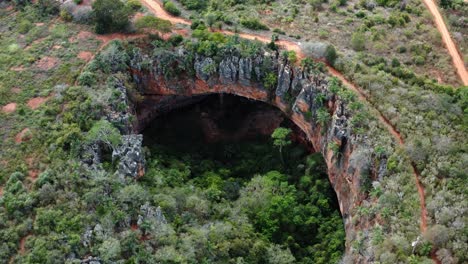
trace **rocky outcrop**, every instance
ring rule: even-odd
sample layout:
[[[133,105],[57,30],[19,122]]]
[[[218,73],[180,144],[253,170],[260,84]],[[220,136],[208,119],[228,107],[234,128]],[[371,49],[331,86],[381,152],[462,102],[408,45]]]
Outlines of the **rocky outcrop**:
[[[357,223],[350,220],[355,213],[354,208],[367,199],[367,195],[363,188],[364,175],[377,174],[375,179],[386,175],[386,162],[374,163],[373,147],[366,141],[366,136],[356,134],[350,121],[353,115],[346,101],[339,98],[334,91],[330,91],[328,77],[321,73],[311,73],[293,65],[277,54],[261,53],[247,57],[242,57],[234,50],[226,52],[218,64],[213,57],[196,56],[192,65],[195,78],[184,72],[180,73],[174,78],[167,78],[161,74],[167,65],[161,65],[162,58],[156,57],[152,58],[152,65],[149,70],[143,71],[135,64],[139,59],[132,58],[132,74],[139,91],[146,96],[145,102],[138,110],[141,114],[148,110],[148,105],[153,105],[153,110],[159,104],[171,107],[165,100],[174,100],[174,98],[192,98],[196,95],[203,95],[217,93],[227,93],[269,103],[279,108],[303,131],[315,150],[320,151],[326,159],[329,178],[337,195],[347,235],[346,245],[348,257],[353,254],[351,258],[355,263],[368,262],[370,253],[365,258],[356,253],[351,253],[351,243],[357,230],[366,231],[374,220],[370,218]],[[273,89],[267,89],[262,82],[267,73],[275,73],[277,82]],[[176,59],[183,62],[184,56],[182,51]],[[139,117],[140,126],[137,122],[136,127],[142,128],[141,123],[145,121]],[[328,116],[325,120],[323,114],[328,112]]]
[[[134,178],[138,178],[143,176],[145,172],[145,159],[142,150],[143,135],[132,135],[126,135],[122,137],[122,144],[115,149],[112,154],[112,160],[118,160],[118,173],[123,176]]]

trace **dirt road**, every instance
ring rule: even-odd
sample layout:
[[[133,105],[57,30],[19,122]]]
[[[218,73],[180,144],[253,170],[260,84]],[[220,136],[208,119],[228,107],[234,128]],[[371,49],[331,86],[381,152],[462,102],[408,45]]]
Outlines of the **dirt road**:
[[[435,4],[434,0],[423,0],[424,4],[425,3],[432,15],[437,28],[441,35],[444,43],[447,48],[449,53],[452,58],[453,63],[464,85],[468,85],[468,73],[466,69],[462,58],[458,51],[456,46],[452,39],[450,34],[438,9],[436,4]]]
[[[176,17],[168,13],[162,8],[162,4],[158,1],[152,0],[142,0],[143,5],[145,6],[154,13],[156,17],[170,21],[173,23],[177,24],[183,24],[190,25],[191,23],[190,21],[179,17]]]

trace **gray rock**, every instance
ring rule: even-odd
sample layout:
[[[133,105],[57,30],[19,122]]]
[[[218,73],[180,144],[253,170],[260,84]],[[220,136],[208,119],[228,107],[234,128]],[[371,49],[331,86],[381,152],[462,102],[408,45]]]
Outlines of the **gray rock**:
[[[383,179],[387,174],[387,160],[386,158],[382,158],[379,163],[378,172],[377,171],[378,180],[380,181],[384,180]]]
[[[126,135],[122,137],[122,144],[113,151],[112,156],[113,160],[119,160],[118,167],[118,171],[121,175],[133,178],[137,178],[143,176],[145,172],[145,159],[142,148],[143,135],[132,135]]]
[[[239,61],[239,81],[242,85],[246,85],[246,86],[250,85],[252,69],[252,60],[249,58],[241,58]]]
[[[91,243],[93,232],[93,230],[89,229],[87,229],[83,235],[82,239],[82,243],[84,247],[88,247],[92,244]]]
[[[219,74],[221,83],[226,84],[232,84],[236,82],[237,80],[238,68],[239,58],[235,57],[228,57],[221,61],[221,62],[219,66]]]
[[[99,257],[88,256],[88,257],[80,262],[83,264],[101,264],[101,261]]]
[[[158,226],[167,224],[167,221],[161,210],[160,205],[156,208],[148,203],[146,203],[140,207],[140,214],[138,215],[138,219],[137,224],[140,225],[144,222],[146,221],[152,224],[152,227],[155,228]]]
[[[94,168],[98,167],[101,163],[101,156],[102,156],[101,152],[101,148],[99,144],[97,143],[92,143],[94,144],[89,144],[84,146],[80,156],[80,160],[84,163],[88,165],[92,168]]]
[[[291,89],[294,95],[298,95],[304,86],[307,85],[307,81],[305,80],[304,79],[304,75],[301,69],[297,68],[294,68],[294,74],[295,72],[291,85]]]
[[[291,83],[292,72],[290,67],[289,64],[281,64],[280,69],[278,76],[278,83],[276,91],[276,95],[283,98],[284,96],[288,91],[290,87]]]
[[[215,61],[211,58],[209,58],[197,57],[194,65],[197,78],[198,78],[204,81],[208,81],[213,74],[216,73],[217,68],[215,64]]]

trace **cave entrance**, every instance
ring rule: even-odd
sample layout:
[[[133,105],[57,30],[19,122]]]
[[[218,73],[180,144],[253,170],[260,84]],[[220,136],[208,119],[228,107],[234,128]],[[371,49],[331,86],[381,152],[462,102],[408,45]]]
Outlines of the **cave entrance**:
[[[161,206],[169,221],[181,233],[208,225],[227,225],[237,231],[217,240],[229,243],[228,259],[240,257],[261,262],[276,257],[293,258],[299,263],[320,263],[320,259],[333,262],[343,253],[345,234],[336,195],[328,180],[325,163],[321,153],[316,153],[303,132],[278,109],[268,104],[229,94],[210,94],[191,97],[175,97],[156,100],[168,106],[157,107],[158,111],[145,122],[144,134],[144,145],[149,149],[147,174],[143,180],[158,187],[160,192],[173,197],[177,206],[163,201]],[[290,142],[281,153],[270,136],[277,127],[289,128],[291,132],[288,138]],[[262,253],[251,251],[257,241],[265,243]],[[231,244],[237,239],[242,239],[244,251]]]

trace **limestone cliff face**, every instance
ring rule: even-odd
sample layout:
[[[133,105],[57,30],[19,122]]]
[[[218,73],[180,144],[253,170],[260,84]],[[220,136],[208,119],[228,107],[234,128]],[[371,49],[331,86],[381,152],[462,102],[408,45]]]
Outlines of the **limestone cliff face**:
[[[164,77],[165,69],[161,57],[149,58],[152,62],[150,69],[143,70],[138,66],[150,57],[136,53],[132,59],[131,72],[140,92],[146,97],[139,109],[138,120],[134,127],[141,129],[155,113],[195,100],[194,95],[202,95],[216,93],[227,93],[269,103],[281,109],[297,126],[301,128],[315,149],[323,154],[327,164],[330,181],[337,194],[347,235],[346,248],[347,255],[356,263],[369,263],[369,254],[365,257],[351,251],[351,243],[357,230],[367,231],[366,229],[374,219],[369,219],[354,223],[351,220],[355,208],[368,198],[363,189],[362,175],[372,175],[376,180],[385,173],[384,165],[376,165],[372,161],[372,149],[366,142],[366,136],[354,134],[350,120],[352,115],[348,105],[329,89],[327,77],[321,73],[310,73],[290,63],[276,54],[265,53],[249,57],[243,57],[233,51],[216,62],[214,58],[199,56],[194,58],[193,69],[186,69],[171,77]],[[268,73],[273,73],[277,78],[277,85],[267,90],[261,81]],[[330,115],[329,121],[319,123],[318,114],[325,109]],[[178,53],[181,58],[185,55],[183,50]]]

